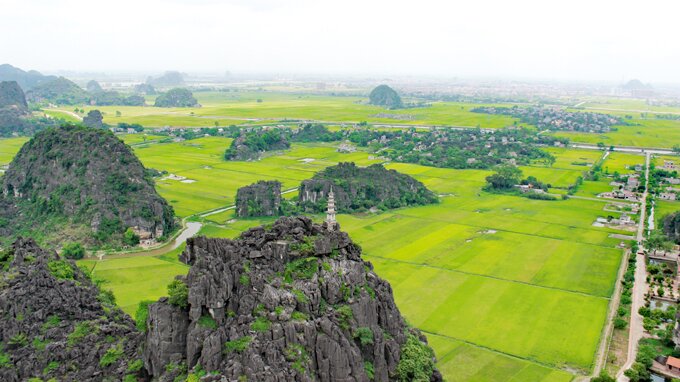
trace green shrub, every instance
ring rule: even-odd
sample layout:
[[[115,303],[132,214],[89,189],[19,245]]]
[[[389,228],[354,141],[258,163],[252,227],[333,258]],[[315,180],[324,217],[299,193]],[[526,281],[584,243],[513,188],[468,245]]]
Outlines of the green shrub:
[[[0,348],[0,368],[8,368],[12,366],[12,363],[9,355],[3,352],[1,346]]]
[[[48,316],[45,322],[42,326],[42,329],[45,330],[56,327],[57,326],[61,323],[61,319],[56,315],[50,315],[52,316]]]
[[[297,301],[302,304],[305,304],[309,302],[309,298],[304,294],[304,292],[298,289],[294,289],[291,291],[295,296]]]
[[[20,347],[24,347],[24,346],[28,345],[28,337],[23,333],[18,333],[10,338],[8,342],[8,344]]]
[[[371,382],[374,378],[374,367],[373,363],[369,362],[370,361],[365,361],[364,364],[364,369],[370,381],[371,379]]]
[[[140,238],[134,231],[130,226],[125,232],[123,236],[123,242],[127,245],[131,246],[135,246],[139,244],[140,240]]]
[[[204,315],[199,318],[199,319],[197,323],[199,327],[215,330],[217,328],[217,324],[215,320],[209,315]]]
[[[255,331],[258,332],[264,332],[270,329],[271,325],[271,322],[265,317],[260,316],[251,324],[250,328]]]
[[[314,257],[306,257],[308,258],[303,258],[292,261],[286,264],[284,275],[284,280],[289,283],[295,280],[300,279],[304,279],[309,280],[315,275],[318,270],[319,265],[318,263],[318,259]]]
[[[65,244],[62,248],[61,254],[65,257],[69,259],[79,260],[83,258],[85,254],[85,250],[83,246],[79,243],[75,242],[71,242]]]
[[[136,382],[138,381],[137,377],[133,374],[128,374],[124,376],[123,382]]]
[[[147,328],[146,323],[148,318],[149,312],[149,305],[154,302],[149,300],[144,300],[139,303],[137,309],[135,313],[135,320],[137,329],[146,334]]]
[[[371,329],[367,327],[359,327],[354,331],[353,336],[355,339],[359,340],[359,341],[362,346],[371,345],[374,343],[374,335]]]
[[[307,315],[303,313],[298,311],[294,311],[291,315],[291,318],[296,321],[304,321],[308,319],[308,317]]]
[[[350,306],[346,305],[343,305],[335,309],[338,314],[339,318],[339,324],[342,329],[347,330],[350,328],[350,322],[353,318],[353,312]]]
[[[106,367],[115,363],[119,360],[123,354],[122,344],[117,344],[117,345],[110,347],[106,352],[100,359],[99,364],[102,367]]]
[[[429,382],[434,368],[434,362],[433,360],[434,354],[431,348],[421,341],[414,334],[408,334],[407,340],[401,349],[401,357],[397,369],[397,374],[399,381],[406,382]]]
[[[48,262],[48,268],[51,274],[55,277],[62,280],[73,280],[74,276],[74,271],[68,262],[60,260],[53,260]]]
[[[45,339],[46,340],[41,340],[40,337],[35,336],[32,342],[32,344],[33,348],[39,351],[41,351],[45,349],[47,344],[49,344],[49,341]]]
[[[103,304],[111,306],[115,306],[116,304],[115,300],[115,296],[111,290],[105,289],[100,289],[97,299]]]
[[[43,374],[48,374],[58,369],[59,367],[59,362],[55,361],[51,361],[43,370]]]
[[[287,361],[291,362],[291,367],[295,370],[302,374],[306,372],[305,366],[309,363],[310,359],[308,354],[306,350],[303,345],[297,344],[289,344],[284,350],[284,356]]]
[[[181,308],[188,308],[188,288],[186,284],[180,280],[173,280],[168,286],[168,290],[169,298],[168,302],[173,305],[177,306]]]
[[[239,278],[239,282],[241,285],[246,286],[246,287],[250,285],[250,278],[247,274],[243,273],[244,274],[241,274]]]
[[[614,328],[619,329],[624,329],[627,325],[627,321],[619,317],[618,317],[614,319]]]
[[[68,345],[72,346],[79,342],[93,331],[93,327],[91,323],[87,321],[77,323],[74,328],[73,332],[68,335],[67,340]]]
[[[244,351],[249,345],[253,338],[249,336],[245,336],[234,340],[226,342],[224,351],[227,353],[236,352],[240,353]]]
[[[136,360],[128,364],[127,371],[132,373],[140,371],[143,367],[143,361],[140,359],[136,359]]]

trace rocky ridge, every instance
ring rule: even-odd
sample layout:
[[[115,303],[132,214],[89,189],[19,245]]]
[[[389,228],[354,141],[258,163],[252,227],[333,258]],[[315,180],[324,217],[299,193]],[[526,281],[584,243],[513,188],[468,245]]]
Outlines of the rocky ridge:
[[[144,378],[145,374],[140,357],[140,347],[143,337],[135,328],[134,322],[116,306],[110,293],[100,292],[84,272],[71,261],[61,260],[55,252],[43,250],[31,239],[18,239],[9,250],[0,253],[0,337],[2,343],[0,350],[0,380],[10,382],[24,381],[34,378],[64,381],[120,381],[127,377],[126,381]]]
[[[149,306],[144,357],[145,368],[160,381],[171,381],[189,370],[201,370],[202,381],[425,381],[441,381],[441,376],[434,366],[434,356],[423,335],[408,327],[395,304],[390,285],[375,274],[371,264],[362,260],[360,247],[352,242],[347,234],[334,227],[316,224],[306,217],[282,217],[270,227],[259,227],[248,230],[235,240],[200,237],[189,239],[180,259],[191,266],[188,275],[176,283],[187,286]]]

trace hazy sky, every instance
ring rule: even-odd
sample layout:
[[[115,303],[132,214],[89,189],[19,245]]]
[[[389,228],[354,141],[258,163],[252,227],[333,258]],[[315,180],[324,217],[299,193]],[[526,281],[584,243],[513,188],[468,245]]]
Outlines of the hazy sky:
[[[680,82],[680,1],[572,0],[568,1],[488,0],[443,1],[355,0],[163,0],[0,0],[0,61],[27,69],[97,71],[208,71],[398,75],[440,75],[450,77],[526,77],[548,79],[618,80],[639,78],[644,82]]]

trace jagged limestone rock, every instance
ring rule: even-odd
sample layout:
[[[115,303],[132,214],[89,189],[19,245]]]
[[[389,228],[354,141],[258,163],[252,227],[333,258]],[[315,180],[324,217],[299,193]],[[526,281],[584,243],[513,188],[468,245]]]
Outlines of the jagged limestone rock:
[[[281,200],[281,183],[278,181],[259,181],[253,184],[239,188],[236,197],[236,214],[240,217],[269,216],[277,216],[280,214]]]
[[[111,302],[109,295],[100,292],[83,272],[71,261],[61,260],[56,253],[41,249],[33,240],[18,239],[9,250],[0,254],[0,309],[0,338],[2,345],[0,352],[0,380],[10,382],[25,381],[35,376],[46,379],[55,378],[61,381],[97,381],[112,380],[121,381],[126,374],[142,378],[146,375],[142,365],[139,351],[143,337],[136,329],[133,321]],[[137,362],[141,368],[128,373],[128,369],[133,362]]]
[[[183,307],[174,305],[167,298],[150,305],[144,363],[159,381],[172,381],[177,375],[175,365],[181,364],[190,370],[199,366],[210,374],[201,381],[232,381],[244,378],[249,381],[369,381],[370,371],[375,381],[412,380],[399,366],[402,347],[411,339],[426,347],[425,338],[416,330],[408,327],[395,304],[390,285],[375,274],[371,264],[362,260],[360,247],[353,243],[346,233],[317,224],[305,217],[283,217],[270,228],[259,227],[248,230],[235,240],[199,237],[188,240],[186,249],[179,258],[192,266],[184,281],[188,287],[188,296]],[[433,356],[422,361],[429,375],[418,380],[441,381],[441,375],[433,366]]]

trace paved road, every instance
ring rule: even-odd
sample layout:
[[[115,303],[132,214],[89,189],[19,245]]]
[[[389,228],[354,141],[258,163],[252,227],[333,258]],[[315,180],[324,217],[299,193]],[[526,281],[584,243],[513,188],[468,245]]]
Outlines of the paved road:
[[[622,146],[615,146],[613,151],[635,153],[639,154],[646,153],[666,155],[678,155],[673,150],[669,149],[662,148],[644,147]],[[601,150],[604,149],[595,145],[579,143],[574,143],[570,145],[573,148]]]
[[[617,381],[622,382],[628,382],[629,380],[623,373],[632,366],[635,360],[638,347],[638,343],[644,334],[643,323],[643,317],[638,314],[639,307],[644,306],[645,302],[644,298],[648,288],[646,280],[646,267],[644,255],[631,254],[631,256],[637,256],[635,278],[632,295],[631,317],[629,327],[629,331],[627,359],[625,363],[616,375]],[[642,249],[642,243],[646,210],[646,201],[648,194],[649,166],[651,153],[647,153],[645,165],[645,190],[642,197],[637,235],[637,240]]]

